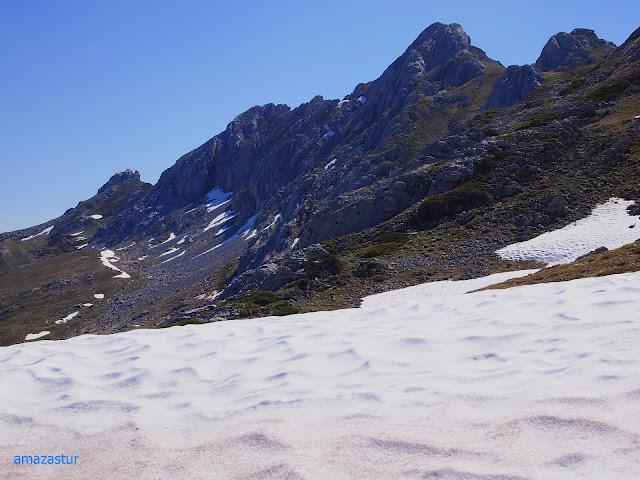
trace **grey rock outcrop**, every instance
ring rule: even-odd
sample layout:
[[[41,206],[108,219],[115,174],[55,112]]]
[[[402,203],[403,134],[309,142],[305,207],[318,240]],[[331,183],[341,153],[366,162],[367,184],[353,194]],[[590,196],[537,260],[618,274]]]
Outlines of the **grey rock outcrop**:
[[[561,32],[554,35],[548,40],[535,64],[538,69],[542,71],[560,71],[572,69],[581,66],[595,63],[597,59],[596,50],[601,49],[608,53],[615,49],[615,45],[611,42],[598,38],[593,30],[581,28],[576,28],[571,33]]]
[[[544,82],[544,75],[533,66],[529,65],[518,66],[513,65],[508,67],[506,73],[497,80],[484,106],[485,109],[508,107],[513,105],[519,102],[528,96],[533,90]]]
[[[330,261],[330,254],[318,244],[314,244],[302,249],[287,254],[279,253],[269,262],[265,263],[254,269],[249,270],[234,278],[227,288],[220,294],[219,298],[223,299],[236,296],[248,290],[277,290],[286,284],[309,275],[308,269],[311,263],[314,269],[329,270],[333,268]]]

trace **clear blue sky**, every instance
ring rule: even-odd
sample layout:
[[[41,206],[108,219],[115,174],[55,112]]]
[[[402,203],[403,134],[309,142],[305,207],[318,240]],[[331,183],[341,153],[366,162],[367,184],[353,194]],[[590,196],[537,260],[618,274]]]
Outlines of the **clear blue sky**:
[[[345,96],[357,83],[375,79],[427,25],[437,21],[461,23],[475,44],[505,65],[532,63],[551,34],[579,27],[593,28],[602,37],[620,44],[637,26],[640,10],[636,1],[462,1],[452,2],[417,0],[375,1],[256,1],[24,0],[0,0],[0,232],[33,225],[54,217],[91,195],[115,172],[128,168],[139,169],[145,181],[155,182],[161,172],[182,155],[225,128],[232,118],[252,105],[273,102],[295,106],[319,94],[329,99]]]

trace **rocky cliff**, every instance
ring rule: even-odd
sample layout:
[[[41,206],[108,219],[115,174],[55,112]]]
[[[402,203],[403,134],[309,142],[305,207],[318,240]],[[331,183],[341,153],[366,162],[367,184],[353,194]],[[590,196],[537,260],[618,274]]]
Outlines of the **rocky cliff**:
[[[136,325],[163,325],[182,320],[231,318],[351,305],[362,295],[436,278],[469,277],[517,267],[500,262],[492,252],[507,242],[522,240],[575,219],[610,194],[633,198],[637,182],[637,118],[640,113],[638,35],[636,31],[619,49],[584,28],[552,36],[534,65],[504,67],[475,46],[459,24],[430,25],[376,80],[359,84],[341,100],[316,97],[294,108],[272,104],[256,106],[237,116],[224,130],[177,160],[153,186],[141,182],[136,171],[116,174],[93,197],[48,223],[0,237],[0,269],[6,289],[0,291],[0,339],[8,343],[24,338],[23,328],[48,328],[56,338],[97,331],[118,331]],[[107,291],[106,301],[60,325],[38,324],[67,316],[72,305],[85,305],[89,291]],[[129,276],[114,280],[111,259]]]

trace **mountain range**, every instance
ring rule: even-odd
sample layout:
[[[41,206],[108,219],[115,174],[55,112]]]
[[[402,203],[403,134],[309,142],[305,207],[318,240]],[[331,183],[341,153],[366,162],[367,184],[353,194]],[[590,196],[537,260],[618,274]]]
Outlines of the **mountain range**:
[[[20,342],[34,332],[44,332],[47,339],[147,328],[355,306],[364,295],[432,280],[473,278],[491,273],[540,266],[534,262],[506,261],[494,254],[498,248],[564,226],[586,215],[598,203],[615,196],[640,201],[640,28],[620,46],[599,38],[593,30],[581,28],[551,36],[533,64],[505,67],[476,47],[460,25],[436,23],[428,27],[376,80],[360,84],[341,100],[316,97],[294,109],[284,105],[255,106],[237,116],[225,129],[179,159],[152,185],[142,182],[137,170],[114,174],[94,196],[47,223],[0,235],[0,346]]]

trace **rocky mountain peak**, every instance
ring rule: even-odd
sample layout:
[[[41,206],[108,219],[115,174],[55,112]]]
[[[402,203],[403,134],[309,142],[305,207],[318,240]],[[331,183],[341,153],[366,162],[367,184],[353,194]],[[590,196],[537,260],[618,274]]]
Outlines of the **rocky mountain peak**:
[[[545,45],[535,65],[540,71],[562,71],[572,69],[581,66],[595,63],[597,59],[597,54],[596,50],[604,50],[604,53],[609,53],[615,48],[615,44],[600,38],[595,34],[594,30],[582,28],[576,28],[570,33],[560,32],[552,36]]]
[[[450,24],[434,23],[425,29],[408,48],[407,52],[415,50],[423,57],[427,71],[436,66],[441,65],[452,59],[462,51],[468,51],[471,44],[470,38],[461,25],[454,23]]]
[[[454,23],[450,24],[434,23],[425,29],[412,43],[401,56],[397,58],[373,84],[367,97],[373,99],[368,108],[373,108],[379,113],[389,110],[398,111],[408,104],[414,103],[422,95],[434,95],[441,90],[461,85],[487,71],[483,61],[488,59],[483,51],[471,45],[471,41],[461,25]]]
[[[103,186],[99,188],[98,193],[101,193],[111,189],[116,186],[122,184],[129,183],[140,182],[140,175],[139,171],[135,170],[127,169],[127,170],[114,174]]]

